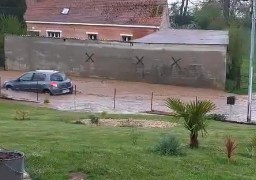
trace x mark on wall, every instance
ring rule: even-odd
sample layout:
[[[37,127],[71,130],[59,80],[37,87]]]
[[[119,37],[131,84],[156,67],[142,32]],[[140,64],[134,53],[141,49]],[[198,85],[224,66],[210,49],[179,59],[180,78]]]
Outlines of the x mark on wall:
[[[144,57],[143,55],[140,59],[137,55],[136,57],[137,61],[136,65],[140,65],[138,64],[143,65],[144,65],[143,61]]]
[[[177,59],[176,60],[173,56],[172,58],[173,62],[171,65],[171,68],[175,67],[174,66],[178,68],[180,71],[181,69],[181,68],[179,64],[179,63],[181,60],[181,58]]]
[[[89,61],[93,62],[95,61],[91,58],[94,56],[94,53],[93,53],[90,55],[86,52],[87,59],[86,62],[90,62]]]

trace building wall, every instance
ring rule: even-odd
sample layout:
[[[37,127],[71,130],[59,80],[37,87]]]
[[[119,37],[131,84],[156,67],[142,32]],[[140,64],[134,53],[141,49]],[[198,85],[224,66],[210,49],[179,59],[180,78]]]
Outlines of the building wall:
[[[33,24],[27,23],[27,30],[30,31],[39,31],[39,35],[42,36],[47,36],[47,30],[56,30],[61,31],[61,36],[64,38],[73,38],[80,39],[84,40],[88,38],[86,32],[97,32],[98,34],[98,39],[105,40],[115,40],[119,41],[123,39],[122,38],[120,34],[129,34],[133,35],[132,39],[136,39],[150,34],[158,30],[156,27],[155,29],[149,28],[144,28],[120,27],[100,26],[96,26],[76,25],[65,25],[45,24]]]
[[[161,45],[133,44],[133,47],[128,43],[110,43],[75,40],[68,39],[64,41],[64,39],[57,39],[38,37],[28,37],[6,36],[5,41],[6,67],[9,70],[20,70],[25,71],[39,69],[53,69],[63,71],[70,74],[86,77],[95,77],[134,81],[140,81],[152,83],[191,86],[224,89],[226,76],[226,46],[218,45]]]

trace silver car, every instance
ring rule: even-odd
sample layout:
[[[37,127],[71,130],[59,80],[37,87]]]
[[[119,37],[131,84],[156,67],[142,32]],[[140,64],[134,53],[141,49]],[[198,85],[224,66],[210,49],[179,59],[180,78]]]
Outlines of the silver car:
[[[58,71],[48,70],[37,70],[35,71],[31,71],[24,74],[20,77],[14,80],[7,81],[3,83],[3,88],[8,89],[10,89],[20,91],[38,92],[41,93],[49,93],[50,95],[65,94],[72,94],[73,92],[73,88],[72,81],[63,73]]]

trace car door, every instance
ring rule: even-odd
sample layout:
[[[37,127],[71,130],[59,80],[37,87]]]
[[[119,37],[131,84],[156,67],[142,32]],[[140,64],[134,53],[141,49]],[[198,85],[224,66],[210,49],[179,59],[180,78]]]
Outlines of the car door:
[[[14,84],[15,87],[14,88],[18,90],[25,91],[29,91],[31,87],[32,78],[34,74],[33,72],[29,72],[27,73],[26,73],[19,78],[18,77],[18,81]]]
[[[32,79],[31,86],[31,90],[34,92],[41,92],[43,90],[45,83],[46,78],[46,74],[39,72],[35,72],[33,77]]]

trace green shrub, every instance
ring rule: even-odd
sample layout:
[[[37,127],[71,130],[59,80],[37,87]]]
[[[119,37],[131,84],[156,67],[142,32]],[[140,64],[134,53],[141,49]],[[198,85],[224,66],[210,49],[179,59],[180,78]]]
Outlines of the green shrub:
[[[252,158],[256,156],[256,135],[252,137],[251,140],[250,144],[249,145],[246,149],[247,152],[250,158],[251,157]]]
[[[101,118],[103,119],[107,118],[107,112],[103,111],[100,115]]]
[[[89,117],[91,124],[99,125],[99,117],[95,115],[90,115]]]
[[[224,114],[212,114],[208,115],[208,118],[213,120],[220,121],[227,121],[227,116]]]
[[[29,116],[29,112],[28,111],[20,110],[16,110],[15,114],[15,118],[13,119],[18,120],[30,120]]]
[[[49,104],[50,102],[50,100],[46,98],[45,100],[44,98],[44,104]]]
[[[166,155],[175,156],[183,154],[182,151],[181,145],[177,138],[175,136],[171,135],[165,135],[158,143],[153,149],[153,152],[162,155]]]

